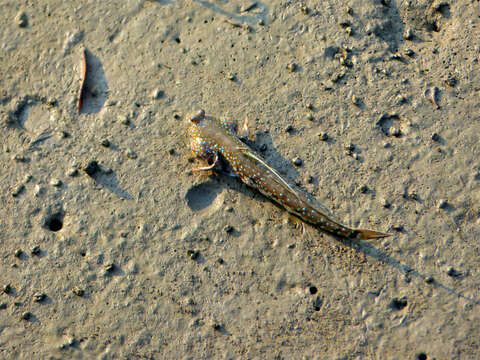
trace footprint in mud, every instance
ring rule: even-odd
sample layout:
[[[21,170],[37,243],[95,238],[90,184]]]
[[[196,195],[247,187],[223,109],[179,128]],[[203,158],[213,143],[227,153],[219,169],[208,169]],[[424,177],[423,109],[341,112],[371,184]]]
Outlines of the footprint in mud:
[[[212,182],[205,182],[193,186],[188,190],[185,196],[186,201],[191,210],[198,211],[203,209],[209,206],[213,203],[216,198],[218,193],[221,191],[221,187],[217,184]]]

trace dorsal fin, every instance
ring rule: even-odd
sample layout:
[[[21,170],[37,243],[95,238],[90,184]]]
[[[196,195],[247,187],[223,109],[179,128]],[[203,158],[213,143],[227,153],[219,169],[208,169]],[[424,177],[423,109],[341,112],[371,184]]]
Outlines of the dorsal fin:
[[[324,205],[314,197],[307,193],[301,190],[294,189],[277,171],[265,162],[262,158],[257,155],[246,146],[239,146],[238,150],[242,152],[244,155],[253,159],[265,166],[279,182],[283,184],[290,192],[293,195],[301,202],[306,202],[315,210],[329,219],[334,222],[339,222],[333,215],[331,211]]]
[[[257,161],[266,167],[278,181],[282,183],[292,194],[300,200],[301,200],[298,193],[277,171],[265,162],[262,158],[258,156],[254,153],[247,147],[238,147],[238,148],[244,155],[249,157]]]

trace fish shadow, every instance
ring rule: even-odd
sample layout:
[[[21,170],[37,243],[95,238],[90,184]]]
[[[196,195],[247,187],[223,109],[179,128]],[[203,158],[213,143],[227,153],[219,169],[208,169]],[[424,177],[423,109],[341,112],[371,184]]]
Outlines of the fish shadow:
[[[92,177],[95,182],[106,188],[121,198],[128,200],[132,200],[134,197],[125,190],[121,188],[120,183],[114,171],[110,169],[107,171],[103,171],[95,173]]]
[[[82,99],[82,105],[80,111],[80,113],[92,114],[100,111],[106,101],[108,89],[108,85],[105,73],[100,59],[89,50],[85,48],[86,65],[85,84],[81,95]]]

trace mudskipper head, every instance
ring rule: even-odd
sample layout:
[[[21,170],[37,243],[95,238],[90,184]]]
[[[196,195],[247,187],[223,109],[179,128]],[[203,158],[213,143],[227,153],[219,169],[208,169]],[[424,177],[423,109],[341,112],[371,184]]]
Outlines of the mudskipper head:
[[[209,162],[213,162],[214,157],[216,153],[215,147],[208,135],[208,130],[206,135],[205,132],[205,126],[209,124],[209,121],[205,122],[206,119],[204,110],[200,110],[190,118],[190,123],[188,133],[190,140],[190,147],[194,155],[199,158],[203,159]]]

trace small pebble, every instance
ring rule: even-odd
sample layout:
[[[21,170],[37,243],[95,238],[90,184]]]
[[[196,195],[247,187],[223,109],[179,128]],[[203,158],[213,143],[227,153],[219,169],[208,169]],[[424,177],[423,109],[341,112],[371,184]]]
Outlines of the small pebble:
[[[425,280],[427,284],[433,284],[435,281],[433,277],[432,276],[428,276]]]
[[[213,329],[217,331],[220,331],[222,329],[222,325],[221,325],[217,323],[213,323],[212,326]]]
[[[26,163],[28,161],[26,157],[20,154],[15,154],[12,158],[12,160],[17,161],[15,162]]]
[[[38,294],[34,294],[34,301],[36,302],[40,302],[44,301],[47,297],[46,294],[42,293],[36,293]]]
[[[359,189],[360,192],[364,194],[368,192],[368,190],[369,190],[367,185],[363,184],[365,185],[362,185]]]
[[[152,98],[154,99],[158,99],[162,98],[165,94],[163,90],[157,89],[156,88],[152,94]]]
[[[118,118],[119,122],[124,125],[127,126],[131,124],[130,119],[128,115],[120,115]]]
[[[415,190],[412,190],[409,194],[409,198],[412,200],[417,201],[419,200],[419,196]]]
[[[352,143],[350,143],[345,146],[345,150],[349,153],[352,153],[355,149],[355,145]]]
[[[289,63],[288,65],[287,63],[287,68],[290,72],[294,72],[296,71],[298,67],[296,63]]]
[[[387,142],[386,141],[383,145],[384,148],[390,148],[391,147],[391,143]]]
[[[230,72],[229,74],[228,72],[227,78],[231,81],[235,81],[236,79],[236,75]]]
[[[452,267],[450,267],[447,272],[447,276],[448,275],[451,277],[459,277],[463,274],[461,272],[457,270]]]
[[[455,87],[457,83],[457,79],[454,77],[450,75],[445,79],[445,83],[449,86],[452,87]]]
[[[22,315],[22,319],[23,319],[27,321],[32,319],[33,315],[31,312],[24,312]]]
[[[5,286],[4,284],[3,291],[5,294],[9,294],[11,293],[13,289],[11,285],[10,284],[6,284]]]
[[[414,36],[413,30],[409,28],[407,28],[405,32],[403,34],[403,38],[407,40],[413,40]]]
[[[168,150],[169,155],[174,155],[175,153],[175,149],[172,148]]]
[[[134,151],[130,150],[128,150],[126,154],[127,158],[132,159],[137,159],[137,155]]]
[[[403,225],[399,224],[400,225],[395,225],[391,228],[394,228],[392,229],[398,232],[404,232],[404,230],[405,230]]]
[[[102,146],[107,148],[111,146],[109,145],[111,145],[109,140],[107,139],[102,139],[100,143]]]
[[[301,10],[304,15],[308,15],[310,12],[310,8],[304,5],[302,5],[301,8]]]
[[[197,260],[200,256],[200,252],[197,250],[189,250],[188,249],[187,254],[192,260]]]
[[[77,287],[76,287],[72,290],[73,292],[76,296],[83,297],[85,294],[85,290],[81,289]]]
[[[233,226],[229,225],[227,225],[224,227],[224,231],[227,233],[232,233],[234,229]]]
[[[22,11],[22,12],[19,13],[16,18],[17,24],[19,27],[24,28],[28,26],[28,18],[26,13]]]
[[[361,105],[361,100],[358,96],[354,95],[353,94],[351,100],[353,104],[357,106]]]
[[[37,245],[33,247],[32,246],[31,253],[32,255],[36,255],[36,256],[40,255],[41,251],[41,248]]]
[[[448,202],[446,200],[442,199],[438,202],[438,208],[441,209],[446,209],[448,206]]]
[[[327,141],[329,138],[327,134],[328,133],[323,132],[319,132],[318,135],[320,139],[320,140],[325,141]]]
[[[24,184],[21,184],[17,186],[12,193],[13,198],[14,197],[18,197],[25,189],[25,188]]]
[[[345,31],[347,35],[352,36],[355,34],[355,33],[352,27],[349,26],[345,28]],[[345,59],[342,58],[342,61],[343,59],[345,64],[346,64]],[[350,65],[349,67],[351,67]]]
[[[108,273],[112,273],[114,272],[116,268],[115,264],[112,263],[105,266],[105,271]]]
[[[218,258],[217,261],[219,264],[224,264],[224,260],[222,258]]]
[[[297,157],[296,156],[293,160],[294,165],[297,166],[301,166],[303,163],[302,159],[301,159]]]
[[[292,125],[288,125],[285,129],[286,132],[289,133],[293,132],[293,130],[294,130]]]
[[[17,249],[15,252],[15,257],[19,258],[23,255],[23,251],[21,249]]]
[[[306,107],[308,110],[313,110],[313,108],[314,108],[312,103],[308,103],[307,102]]]
[[[74,177],[78,176],[79,172],[78,173],[78,169],[74,168],[72,168],[68,171],[67,175],[70,177]]]
[[[50,185],[54,186],[55,187],[60,187],[62,185],[62,181],[58,179],[55,178],[50,181]]]
[[[3,310],[7,308],[7,304],[5,303],[0,303],[0,310]]]
[[[398,105],[402,105],[408,103],[408,99],[404,96],[402,95],[398,95],[396,99],[397,99],[396,101]]]
[[[381,198],[381,203],[383,207],[388,209],[389,208],[391,207],[391,204],[387,199],[383,198],[382,200]]]
[[[433,133],[431,137],[432,140],[434,141],[438,141],[440,140],[440,136],[436,133]]]
[[[412,49],[408,48],[404,50],[404,53],[406,56],[413,57],[415,53]]]
[[[100,168],[97,161],[95,160],[91,160],[83,170],[88,174],[86,175],[92,176],[96,174],[98,172],[100,172]]]
[[[310,121],[314,121],[315,119],[313,115],[314,114],[309,114],[311,113],[307,114],[307,119]]]

